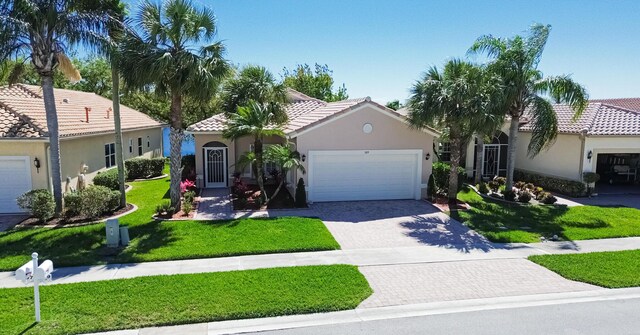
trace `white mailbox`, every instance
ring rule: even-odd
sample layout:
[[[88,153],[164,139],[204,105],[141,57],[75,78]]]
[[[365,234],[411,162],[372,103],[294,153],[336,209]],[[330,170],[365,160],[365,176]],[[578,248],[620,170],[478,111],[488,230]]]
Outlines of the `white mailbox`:
[[[45,260],[35,271],[33,276],[35,281],[36,280],[42,282],[46,281],[50,281],[52,278],[52,273],[54,269],[53,264],[51,260]]]
[[[15,271],[15,275],[16,279],[21,281],[26,284],[28,282],[32,279],[33,273],[33,261],[29,261]]]

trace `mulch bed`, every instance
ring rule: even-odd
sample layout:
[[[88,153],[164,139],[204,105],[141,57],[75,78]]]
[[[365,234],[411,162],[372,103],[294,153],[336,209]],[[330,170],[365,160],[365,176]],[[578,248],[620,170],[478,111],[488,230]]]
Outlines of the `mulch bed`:
[[[259,207],[255,200],[259,198],[261,192],[258,185],[249,185],[250,190],[250,194],[245,204],[244,202],[233,195],[233,210],[250,210],[273,209],[290,209],[295,208],[295,201],[288,190],[285,186],[281,188],[276,197],[270,200],[268,206]],[[277,185],[265,185],[265,189],[268,194],[273,194],[277,187]]]
[[[452,207],[449,203],[449,199],[447,197],[443,196],[437,196],[435,200],[436,201],[428,201],[436,207],[441,211],[445,212],[453,210],[466,210],[470,209],[470,206],[466,203],[459,200],[457,200],[455,205],[453,206]]]
[[[198,206],[199,201],[200,203],[200,198],[201,197],[197,196],[194,199],[193,206],[193,210],[187,215],[181,210],[177,212],[170,216],[168,215],[157,215],[156,213],[155,217],[166,220],[186,220],[195,218],[196,211]]]
[[[111,217],[119,215],[127,212],[133,209],[135,207],[131,204],[127,203],[125,207],[121,208],[114,212],[109,214],[106,214],[97,218],[89,218],[82,216],[78,216],[67,219],[61,217],[57,218],[53,218],[45,223],[40,222],[37,218],[31,217],[23,221],[16,226],[16,228],[24,227],[29,226],[60,226],[60,227],[67,226],[79,226],[81,225],[95,223],[103,221]]]

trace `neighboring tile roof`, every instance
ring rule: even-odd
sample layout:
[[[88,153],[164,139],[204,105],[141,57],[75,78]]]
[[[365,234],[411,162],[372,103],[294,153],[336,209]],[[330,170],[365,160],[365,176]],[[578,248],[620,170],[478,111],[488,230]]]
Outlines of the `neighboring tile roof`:
[[[61,89],[55,89],[54,93],[55,97],[60,137],[69,137],[94,134],[113,133],[115,129],[112,110],[107,119],[107,112],[112,106],[113,101],[92,93]],[[10,87],[0,87],[0,138],[46,137],[48,132],[42,92],[40,86],[17,84]],[[142,113],[121,104],[121,121],[123,131],[144,128],[161,127],[163,124]],[[85,107],[91,108],[88,124],[86,120]]]
[[[574,112],[567,104],[557,104],[553,105],[558,119],[558,129],[560,133],[576,134],[583,133],[587,135],[602,136],[640,136],[640,112],[634,111],[611,105],[598,102],[590,102],[581,116],[577,120],[573,121]],[[527,131],[531,131],[531,124],[525,123],[520,128],[520,130]]]
[[[287,93],[290,103],[285,105],[286,112],[289,118],[289,122],[285,126],[285,133],[291,133],[296,132],[320,122],[335,115],[348,110],[353,107],[366,101],[370,101],[369,98],[352,99],[328,103],[318,99],[312,98],[289,88]],[[218,114],[205,120],[199,122],[188,127],[187,131],[194,132],[221,132],[224,128],[224,124],[226,119],[223,114]]]
[[[625,109],[640,112],[640,98],[617,98],[613,99],[601,99],[591,100],[591,102],[597,102],[613,106],[617,106]]]

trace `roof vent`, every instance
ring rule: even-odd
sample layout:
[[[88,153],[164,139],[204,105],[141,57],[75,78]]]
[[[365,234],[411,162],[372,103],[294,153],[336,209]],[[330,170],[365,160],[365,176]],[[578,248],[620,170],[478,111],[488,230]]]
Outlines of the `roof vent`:
[[[91,110],[91,108],[89,107],[85,107],[86,123],[89,123],[89,113]]]
[[[69,99],[65,98],[62,100],[64,103],[69,103]]]
[[[371,101],[371,97],[370,96],[366,96],[368,97],[365,97],[365,101],[370,102]]]
[[[110,113],[112,110],[112,109],[110,106],[106,111],[106,118],[109,119],[110,117]]]

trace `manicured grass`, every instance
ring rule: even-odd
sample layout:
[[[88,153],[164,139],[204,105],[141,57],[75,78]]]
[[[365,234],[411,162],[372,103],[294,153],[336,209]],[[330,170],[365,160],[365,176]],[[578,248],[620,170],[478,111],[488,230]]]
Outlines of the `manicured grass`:
[[[28,334],[69,334],[154,326],[205,322],[221,320],[263,317],[353,309],[373,292],[367,282],[355,266],[341,265],[279,268],[185,275],[142,277],[129,279],[46,286],[41,287],[42,311],[42,322],[31,328],[33,320],[33,292],[31,288],[0,289],[0,334],[7,334]]]
[[[484,199],[469,188],[465,188],[457,194],[459,199],[468,203],[473,207],[469,210],[452,213],[452,216],[485,236],[490,240],[496,242],[539,242],[541,236],[549,237],[556,235],[568,240],[574,240],[640,236],[640,210],[632,208],[617,207],[582,206],[574,207],[541,205],[523,206]]]
[[[579,281],[610,288],[635,287],[640,285],[640,249],[634,250],[610,252],[601,252],[581,254],[553,255],[542,255],[530,256],[529,260],[548,268],[566,278],[573,280]]]
[[[184,259],[253,254],[340,249],[339,245],[320,220],[312,218],[241,219],[237,220],[208,222],[198,221],[156,221],[150,218],[154,213],[156,204],[168,196],[169,179],[164,179],[131,183],[134,189],[127,193],[128,201],[137,205],[139,210],[120,219],[121,224],[129,225],[131,244],[125,249],[113,251],[105,247],[105,227],[102,223],[83,227],[63,228],[34,228],[0,233],[0,270],[14,270],[29,260],[32,252],[37,251],[43,259],[51,259],[56,267],[111,263],[121,263]]]

